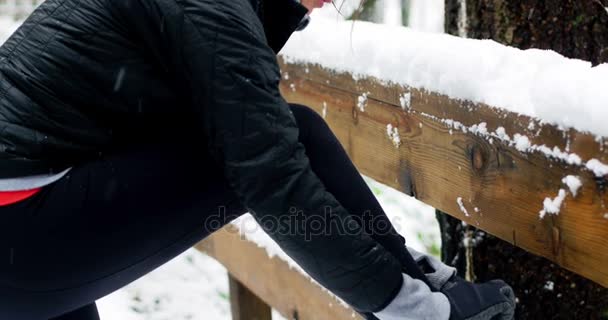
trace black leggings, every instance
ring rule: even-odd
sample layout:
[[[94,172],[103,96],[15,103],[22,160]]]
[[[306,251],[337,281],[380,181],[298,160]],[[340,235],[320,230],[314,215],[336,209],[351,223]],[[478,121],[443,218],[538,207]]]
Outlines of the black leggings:
[[[30,320],[55,319],[71,319],[88,320],[98,319],[95,301],[148,273],[194,245],[221,226],[216,223],[207,226],[205,218],[220,213],[225,223],[246,212],[225,180],[221,171],[204,152],[193,151],[192,144],[179,145],[174,141],[142,147],[125,152],[104,156],[99,160],[73,168],[68,175],[27,200],[0,208],[0,319]],[[419,272],[404,246],[404,239],[395,232],[376,199],[323,119],[308,107],[290,105],[300,130],[300,141],[305,147],[313,170],[336,198],[352,215],[375,222],[367,230],[373,237],[398,258],[411,273]]]

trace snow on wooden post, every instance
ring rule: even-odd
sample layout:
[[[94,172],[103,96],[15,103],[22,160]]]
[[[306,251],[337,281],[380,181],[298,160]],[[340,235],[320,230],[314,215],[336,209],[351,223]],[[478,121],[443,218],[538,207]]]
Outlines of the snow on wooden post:
[[[282,92],[287,100],[307,105],[322,113],[360,171],[365,174],[526,250],[549,259],[604,286],[608,286],[608,195],[606,191],[608,184],[608,146],[601,138],[571,129],[565,130],[522,115],[485,105],[461,101],[420,89],[385,83],[373,78],[354,77],[347,73],[338,73],[313,64],[287,64],[281,59],[282,73],[290,75],[282,83]],[[367,97],[364,111],[357,107],[362,93]]]

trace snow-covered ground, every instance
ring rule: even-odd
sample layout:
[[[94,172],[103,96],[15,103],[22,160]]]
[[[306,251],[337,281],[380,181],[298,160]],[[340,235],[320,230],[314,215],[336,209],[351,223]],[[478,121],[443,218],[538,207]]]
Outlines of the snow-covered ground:
[[[124,288],[98,301],[98,307],[102,320],[108,319],[135,320],[171,320],[192,319],[219,320],[230,319],[230,308],[228,300],[228,282],[225,268],[213,259],[192,249],[190,249],[170,262]]]
[[[21,21],[16,21],[11,18],[5,17],[0,16],[0,43],[3,43],[16,29],[20,25]]]

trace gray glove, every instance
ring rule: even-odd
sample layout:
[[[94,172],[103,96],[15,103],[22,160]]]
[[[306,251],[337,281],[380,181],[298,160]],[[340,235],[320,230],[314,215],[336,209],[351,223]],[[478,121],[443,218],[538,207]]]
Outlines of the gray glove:
[[[440,290],[446,285],[451,278],[455,276],[457,272],[456,268],[447,265],[442,262],[438,259],[430,255],[419,252],[414,249],[407,247],[409,252],[417,263],[425,273],[429,281],[436,289]]]
[[[432,256],[417,251],[411,248],[407,247],[408,250],[417,263],[421,268],[433,286],[438,289],[447,296],[450,302],[451,310],[450,320],[509,320],[513,319],[516,305],[514,292],[511,287],[501,280],[496,280],[481,284],[477,284],[471,283],[457,276],[457,272],[456,268],[446,265],[438,259]]]

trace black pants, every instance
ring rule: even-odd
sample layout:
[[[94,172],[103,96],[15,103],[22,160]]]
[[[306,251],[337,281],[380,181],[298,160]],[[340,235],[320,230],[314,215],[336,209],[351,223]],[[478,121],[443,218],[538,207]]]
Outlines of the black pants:
[[[98,319],[95,301],[150,272],[192,246],[220,227],[216,222],[211,228],[206,222],[206,217],[221,214],[226,223],[246,211],[228,186],[220,170],[205,153],[187,149],[175,142],[145,146],[125,152],[105,156],[100,160],[76,167],[65,177],[31,198],[13,205],[0,207],[0,319],[22,320],[61,319]],[[376,199],[323,119],[308,107],[291,105],[300,130],[300,140],[304,145],[313,170],[325,184],[327,188],[349,212],[363,220],[373,220],[368,229],[372,236],[397,257],[411,273],[419,272],[404,246],[404,239],[395,232]]]

